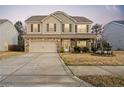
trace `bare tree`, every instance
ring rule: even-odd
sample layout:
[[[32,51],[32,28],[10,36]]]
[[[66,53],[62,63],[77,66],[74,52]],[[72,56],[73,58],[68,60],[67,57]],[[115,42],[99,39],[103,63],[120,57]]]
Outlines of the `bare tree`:
[[[93,25],[91,29],[92,30],[92,34],[93,32],[97,37],[96,41],[95,39],[96,42],[95,45],[97,49],[98,42],[99,40],[100,42],[101,50],[103,51],[102,39],[101,41],[102,37],[101,39],[100,37],[98,41],[98,38],[100,36],[103,30],[103,28],[101,24],[97,24]]]

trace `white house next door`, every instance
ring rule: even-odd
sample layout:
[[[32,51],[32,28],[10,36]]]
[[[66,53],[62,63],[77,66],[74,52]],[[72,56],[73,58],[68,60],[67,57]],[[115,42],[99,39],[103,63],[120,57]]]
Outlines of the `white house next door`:
[[[55,42],[43,41],[39,42],[41,41],[33,41],[29,43],[29,52],[57,52],[57,46]]]

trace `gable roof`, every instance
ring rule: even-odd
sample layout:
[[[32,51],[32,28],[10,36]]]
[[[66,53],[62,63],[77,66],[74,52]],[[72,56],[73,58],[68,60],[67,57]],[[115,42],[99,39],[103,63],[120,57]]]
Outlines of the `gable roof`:
[[[77,16],[70,16],[78,22],[91,22],[92,24],[92,21],[85,17]]]
[[[2,24],[6,22],[7,21],[9,20],[6,19],[0,19],[0,24]]]
[[[119,20],[121,21],[112,21],[119,24],[124,25],[124,20]]]
[[[63,21],[59,19],[56,15],[52,14],[51,14],[47,16],[43,19],[40,21],[43,22],[44,21],[51,16],[55,18],[59,21],[61,22]]]
[[[86,22],[86,23],[92,23],[92,21],[85,17],[82,17],[82,16],[69,16],[71,19],[75,20],[77,23],[79,22],[80,24],[82,21],[84,23]],[[25,22],[38,21],[38,22],[41,22],[42,20],[45,19],[46,17],[50,16],[50,15],[39,15],[39,16],[32,16],[26,20]],[[51,15],[55,13],[52,13]],[[56,12],[55,12],[56,13]],[[63,13],[63,12],[62,13]],[[61,19],[60,20],[61,20]]]
[[[44,18],[48,16],[46,15],[41,15],[37,16],[32,16],[25,21],[40,21],[44,19]]]

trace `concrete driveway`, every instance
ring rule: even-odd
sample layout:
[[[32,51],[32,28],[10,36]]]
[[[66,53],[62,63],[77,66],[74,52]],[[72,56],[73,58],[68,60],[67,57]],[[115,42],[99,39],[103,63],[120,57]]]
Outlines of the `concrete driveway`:
[[[66,87],[77,86],[77,87],[82,86],[88,86],[90,85],[83,81],[82,81],[75,77],[65,65],[62,61],[58,54],[59,53],[31,53],[23,55],[16,57],[14,57],[6,59],[0,60],[0,86],[10,86],[14,87],[19,86],[26,87],[24,86],[29,86],[33,87],[38,86],[54,86],[58,87],[62,86]]]

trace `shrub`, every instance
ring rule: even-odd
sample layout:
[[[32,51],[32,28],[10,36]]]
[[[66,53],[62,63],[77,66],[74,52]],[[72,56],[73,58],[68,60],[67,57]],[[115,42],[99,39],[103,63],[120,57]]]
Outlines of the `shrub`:
[[[89,48],[85,47],[84,46],[81,50],[81,51],[87,53],[85,52],[89,52]]]
[[[64,49],[63,46],[60,50],[60,53],[64,53]]]
[[[91,50],[94,54],[97,50],[97,48],[96,47],[92,45],[91,48]]]
[[[9,45],[8,48],[9,51],[24,51],[24,46],[16,45]]]
[[[102,39],[103,50],[106,51],[111,51],[112,47],[107,41],[103,40]]]
[[[80,47],[76,46],[74,48],[74,52],[79,53],[80,53],[81,49]]]

